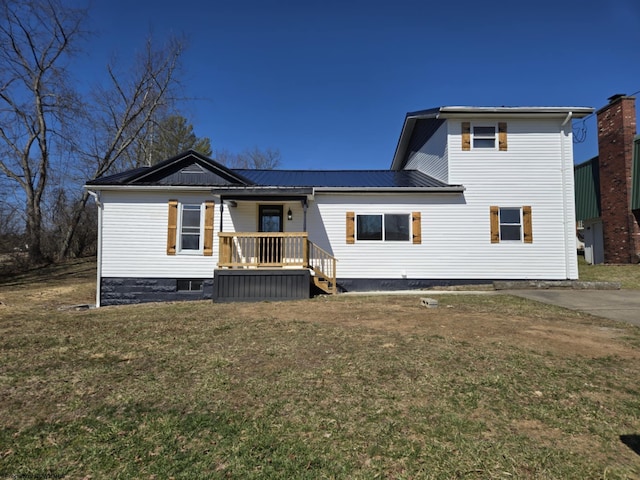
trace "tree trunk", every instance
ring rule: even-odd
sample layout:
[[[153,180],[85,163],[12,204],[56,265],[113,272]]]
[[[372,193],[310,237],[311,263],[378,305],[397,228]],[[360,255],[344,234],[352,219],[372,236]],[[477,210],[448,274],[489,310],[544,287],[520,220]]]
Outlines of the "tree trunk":
[[[72,241],[83,214],[89,196],[88,192],[84,192],[82,198],[75,204],[70,222],[60,248],[59,253],[59,258],[62,259],[66,258],[69,254]]]
[[[27,202],[27,210],[26,214],[27,218],[27,226],[26,231],[28,254],[30,263],[35,264],[40,264],[47,261],[42,249],[42,217],[39,203],[34,199],[32,195],[28,195]]]

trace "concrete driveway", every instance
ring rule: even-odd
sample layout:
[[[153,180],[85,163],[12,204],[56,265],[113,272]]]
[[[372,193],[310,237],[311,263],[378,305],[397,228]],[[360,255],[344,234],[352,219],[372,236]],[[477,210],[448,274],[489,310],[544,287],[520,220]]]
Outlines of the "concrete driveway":
[[[583,290],[563,289],[541,289],[539,290],[512,290],[502,291],[504,293],[583,312],[609,319],[621,321],[640,326],[640,290],[593,290],[587,289]]]

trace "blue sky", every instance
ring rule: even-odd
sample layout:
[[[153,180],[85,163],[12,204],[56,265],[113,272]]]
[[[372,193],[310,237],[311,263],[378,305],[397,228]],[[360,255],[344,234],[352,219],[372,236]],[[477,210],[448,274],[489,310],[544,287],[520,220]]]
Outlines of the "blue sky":
[[[409,0],[299,1],[92,0],[90,28],[95,31],[82,60],[83,77],[88,83],[114,53],[122,59],[129,59],[151,33],[158,42],[170,34],[187,37],[189,45],[184,57],[184,95],[194,99],[182,108],[198,135],[210,137],[214,148],[238,151],[255,146],[280,148],[283,168],[358,169],[388,169],[406,112],[444,105],[577,106],[602,107],[612,94],[640,91],[640,3],[636,0],[539,0],[535,2],[503,1],[483,2],[462,0],[443,2]],[[597,154],[595,117],[586,120],[586,141],[573,146],[577,164]]]

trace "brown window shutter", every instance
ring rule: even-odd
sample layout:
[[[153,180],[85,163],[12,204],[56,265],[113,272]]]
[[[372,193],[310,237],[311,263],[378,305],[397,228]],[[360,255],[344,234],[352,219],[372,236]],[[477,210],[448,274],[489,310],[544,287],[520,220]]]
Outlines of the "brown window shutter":
[[[523,206],[522,214],[523,216],[524,243],[533,243],[532,228],[532,213],[531,206]]]
[[[501,122],[498,124],[499,142],[499,150],[502,151],[507,151],[507,123],[505,122]]]
[[[499,207],[495,206],[490,206],[490,217],[491,239],[491,243],[499,243],[500,239],[499,228],[500,230],[499,221]]]
[[[355,244],[355,212],[346,212],[346,244]]]
[[[462,122],[462,150],[465,151],[469,151],[471,148],[471,129],[470,122]]]
[[[213,236],[214,214],[214,201],[205,201],[205,214],[204,237],[204,245],[203,254],[206,256],[213,256]]]
[[[167,255],[176,255],[177,224],[178,212],[178,200],[169,200],[168,207],[168,226],[167,249]]]
[[[412,212],[412,224],[413,244],[421,244],[421,212]]]

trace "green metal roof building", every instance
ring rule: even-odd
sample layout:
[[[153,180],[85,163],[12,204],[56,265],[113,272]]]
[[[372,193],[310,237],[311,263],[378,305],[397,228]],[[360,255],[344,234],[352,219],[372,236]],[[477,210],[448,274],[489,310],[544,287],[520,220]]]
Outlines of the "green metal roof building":
[[[576,221],[583,221],[600,217],[600,191],[599,164],[597,156],[574,167],[575,193]]]
[[[574,166],[575,193],[576,221],[582,221],[601,217],[600,181],[598,156]],[[640,210],[640,134],[634,138],[632,175],[631,210]]]

